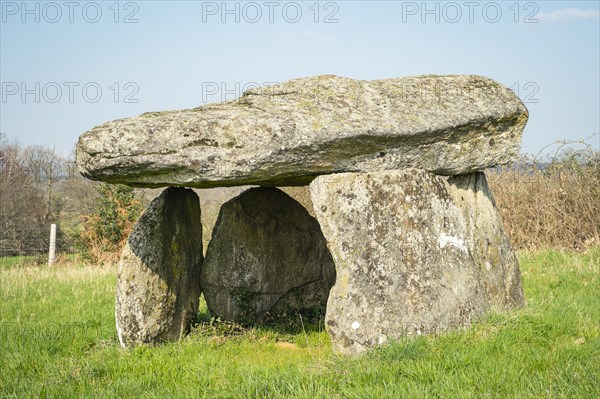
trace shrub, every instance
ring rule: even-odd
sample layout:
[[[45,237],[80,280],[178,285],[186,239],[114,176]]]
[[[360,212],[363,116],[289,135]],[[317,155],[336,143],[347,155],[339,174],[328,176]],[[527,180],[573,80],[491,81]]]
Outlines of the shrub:
[[[561,141],[547,147],[555,150],[544,159],[538,155],[532,158],[525,157],[516,165],[501,168],[488,174],[488,179],[506,230],[514,246],[520,249],[542,249],[555,248],[583,250],[600,243],[600,152],[587,143],[579,142],[581,148],[576,150],[569,146],[572,142]]]
[[[120,252],[133,228],[135,222],[142,212],[141,202],[135,198],[133,188],[121,185],[102,184],[97,186],[98,196],[95,213],[84,217],[84,230],[78,234],[78,242],[86,258],[95,263],[108,263],[117,261]]]

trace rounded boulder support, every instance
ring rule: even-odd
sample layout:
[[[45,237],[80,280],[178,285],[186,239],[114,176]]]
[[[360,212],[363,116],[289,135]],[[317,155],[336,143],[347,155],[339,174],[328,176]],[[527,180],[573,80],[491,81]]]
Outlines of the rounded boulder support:
[[[334,265],[318,223],[301,204],[277,188],[254,188],[246,191],[223,205],[213,231],[213,235],[208,247],[202,271],[201,285],[209,310],[215,315],[227,320],[247,323],[262,322],[268,317],[275,318],[285,313],[292,314],[296,312],[311,317],[325,311],[326,304],[330,289],[335,279]]]
[[[177,340],[189,330],[191,322],[196,318],[200,294],[200,272],[203,259],[202,250],[202,231],[199,199],[196,193],[188,189],[171,187],[167,189],[158,197],[154,199],[135,225],[120,258],[116,296],[116,322],[119,341],[123,347]]]

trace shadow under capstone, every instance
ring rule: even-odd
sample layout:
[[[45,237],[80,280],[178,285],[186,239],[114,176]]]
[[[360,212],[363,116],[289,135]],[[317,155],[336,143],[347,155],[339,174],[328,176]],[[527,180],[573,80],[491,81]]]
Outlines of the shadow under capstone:
[[[279,189],[273,188],[252,188],[222,205],[207,251],[201,274],[201,286],[209,311],[221,319],[247,324],[272,324],[287,316],[299,314],[310,320],[316,320],[324,314],[330,289],[335,280],[335,267],[318,223],[302,205]]]

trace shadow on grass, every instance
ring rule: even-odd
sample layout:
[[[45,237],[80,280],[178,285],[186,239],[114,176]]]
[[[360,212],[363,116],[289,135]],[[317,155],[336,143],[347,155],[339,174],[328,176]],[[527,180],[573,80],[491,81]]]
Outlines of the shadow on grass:
[[[274,315],[267,314],[258,321],[250,322],[237,322],[224,320],[211,314],[209,310],[205,307],[201,307],[197,315],[197,322],[193,325],[192,332],[204,336],[218,336],[225,337],[240,336],[252,330],[258,330],[279,335],[297,335],[313,333],[319,333],[325,330],[324,319],[324,315],[321,311],[305,310],[298,312],[293,312]]]

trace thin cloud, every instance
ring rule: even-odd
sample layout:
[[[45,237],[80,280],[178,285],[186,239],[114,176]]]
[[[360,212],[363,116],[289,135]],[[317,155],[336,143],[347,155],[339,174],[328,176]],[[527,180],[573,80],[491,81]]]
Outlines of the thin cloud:
[[[596,9],[592,9],[584,10],[576,8],[566,8],[548,12],[539,12],[535,17],[541,22],[550,22],[570,20],[598,19],[600,16],[600,10]]]

